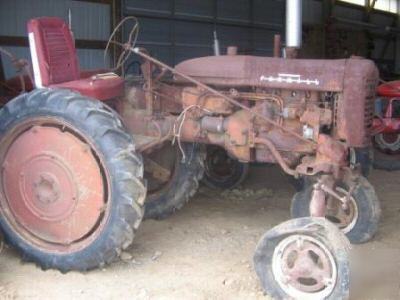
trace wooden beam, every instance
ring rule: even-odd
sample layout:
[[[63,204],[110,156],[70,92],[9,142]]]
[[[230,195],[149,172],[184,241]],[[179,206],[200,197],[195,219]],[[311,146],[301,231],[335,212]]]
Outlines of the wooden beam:
[[[75,42],[76,48],[81,49],[105,49],[107,42],[108,41],[96,40],[85,40],[77,39]]]
[[[0,36],[0,45],[7,46],[28,47],[29,47],[28,39],[27,37],[15,36]],[[78,39],[76,40],[75,41],[75,45],[77,49],[105,49],[107,41],[95,40],[86,40]]]
[[[1,36],[0,34],[0,45],[7,46],[27,47],[29,46],[28,41],[28,39],[24,37],[8,36]]]
[[[119,24],[122,19],[122,3],[121,5],[122,0],[111,0],[112,2],[110,9],[111,14],[110,25],[111,23],[110,34],[111,34],[115,27]],[[116,65],[118,59],[122,51],[121,47],[114,44],[112,46],[112,54],[110,59],[114,62],[113,65]],[[115,39],[116,42],[122,43],[123,33],[123,29],[116,34]]]
[[[73,0],[71,1],[82,2],[88,2],[102,4],[106,4],[111,5],[114,0]]]
[[[345,2],[338,0],[334,0],[336,5],[339,6],[346,7],[362,11],[365,11],[365,7],[361,5]],[[391,16],[396,15],[396,13],[389,12],[387,11],[374,9],[373,12],[374,14],[378,14],[382,15]]]

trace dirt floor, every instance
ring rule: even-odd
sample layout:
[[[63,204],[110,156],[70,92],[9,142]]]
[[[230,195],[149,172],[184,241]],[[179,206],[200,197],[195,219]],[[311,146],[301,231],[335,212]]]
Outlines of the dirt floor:
[[[108,266],[104,269],[92,271],[85,274],[76,272],[65,274],[55,271],[43,271],[31,263],[22,263],[18,254],[12,249],[5,247],[0,255],[0,299],[215,299],[269,299],[262,292],[252,266],[252,255],[257,242],[263,233],[275,225],[289,218],[289,204],[294,191],[280,171],[274,167],[266,166],[256,166],[252,168],[250,176],[243,188],[250,189],[239,197],[235,192],[216,192],[202,188],[194,199],[180,211],[165,221],[144,221],[132,246],[124,256],[125,261],[121,261]],[[352,282],[351,299],[400,299],[400,172],[374,171],[370,177],[382,202],[383,211],[382,222],[379,232],[372,242],[359,246],[354,246],[354,278]]]

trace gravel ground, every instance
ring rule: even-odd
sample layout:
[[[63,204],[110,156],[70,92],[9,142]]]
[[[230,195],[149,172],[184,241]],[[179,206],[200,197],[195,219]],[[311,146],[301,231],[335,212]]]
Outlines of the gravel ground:
[[[191,202],[169,219],[162,221],[144,221],[133,244],[123,256],[123,261],[117,262],[105,268],[85,273],[72,272],[65,274],[55,271],[43,271],[31,263],[22,263],[18,254],[12,249],[5,247],[0,255],[0,299],[215,299],[270,299],[263,295],[252,265],[252,255],[257,242],[263,233],[275,225],[289,218],[289,206],[294,190],[288,183],[287,179],[276,167],[264,166],[255,166],[241,191],[216,192],[202,188]],[[382,222],[379,232],[372,242],[359,246],[353,246],[354,268],[351,295],[351,299],[400,299],[400,236],[399,232],[400,216],[400,172],[373,171],[371,181],[375,186],[382,203],[383,211]]]

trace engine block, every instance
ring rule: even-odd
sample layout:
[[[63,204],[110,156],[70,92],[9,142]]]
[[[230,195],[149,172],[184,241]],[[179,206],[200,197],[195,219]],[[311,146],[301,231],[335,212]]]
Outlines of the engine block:
[[[312,175],[321,172],[333,172],[348,163],[349,148],[364,148],[369,146],[373,112],[373,103],[375,88],[378,82],[378,72],[373,62],[365,59],[355,58],[336,60],[315,60],[289,59],[247,56],[227,55],[197,58],[185,61],[175,67],[176,71],[189,76],[199,82],[213,88],[217,93],[192,84],[180,76],[176,76],[168,80],[157,80],[148,73],[145,89],[134,90],[136,94],[128,99],[127,103],[134,103],[136,117],[125,117],[133,131],[147,131],[147,135],[155,134],[140,125],[150,123],[142,119],[137,108],[148,109],[150,100],[153,118],[152,122],[157,122],[160,135],[173,131],[172,135],[184,141],[191,141],[222,146],[234,157],[241,161],[279,163],[283,166],[296,168],[301,174]],[[144,66],[143,70],[151,70],[151,66]],[[121,111],[130,111],[126,108]],[[154,114],[158,116],[155,121]]]

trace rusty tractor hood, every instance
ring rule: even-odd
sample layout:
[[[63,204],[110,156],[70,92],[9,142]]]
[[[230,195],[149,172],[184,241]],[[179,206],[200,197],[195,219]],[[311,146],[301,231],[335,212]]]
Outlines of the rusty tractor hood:
[[[359,80],[368,75],[375,66],[373,62],[369,60],[360,58],[341,59],[335,60],[297,59],[289,59],[238,55],[236,56],[213,56],[197,58],[188,60],[181,63],[176,66],[177,70],[185,74],[193,77],[206,84],[226,86],[253,86],[271,88],[326,91],[338,92],[343,91],[345,83],[346,71],[349,66],[352,72],[357,71],[351,76],[359,76]],[[177,77],[176,81],[181,81]]]

